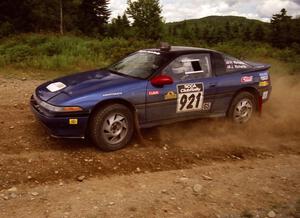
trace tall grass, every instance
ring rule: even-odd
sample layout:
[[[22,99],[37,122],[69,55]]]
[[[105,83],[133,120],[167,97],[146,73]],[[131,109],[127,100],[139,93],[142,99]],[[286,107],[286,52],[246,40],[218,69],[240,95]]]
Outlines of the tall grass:
[[[147,47],[150,43],[139,41],[130,41],[122,39],[113,39],[107,38],[103,40],[99,40],[85,37],[67,36],[49,35],[26,34],[1,40],[0,49],[0,67],[11,66],[18,68],[29,68],[45,70],[77,70],[95,67],[103,67],[125,55],[143,47]]]
[[[6,75],[8,71],[12,75],[26,75],[37,78],[45,78],[82,70],[104,67],[124,56],[139,49],[158,46],[156,42],[132,40],[127,40],[120,38],[106,38],[99,40],[94,38],[82,37],[68,35],[64,36],[47,34],[23,34],[16,36],[5,38],[0,40],[0,74]],[[276,65],[278,62],[287,63],[285,72],[292,73],[300,71],[300,56],[293,49],[287,49],[281,50],[274,48],[267,44],[251,42],[244,42],[236,41],[221,43],[214,45],[208,45],[200,41],[170,40],[173,45],[181,45],[203,47],[209,47],[229,54],[236,57],[260,61],[271,62]]]

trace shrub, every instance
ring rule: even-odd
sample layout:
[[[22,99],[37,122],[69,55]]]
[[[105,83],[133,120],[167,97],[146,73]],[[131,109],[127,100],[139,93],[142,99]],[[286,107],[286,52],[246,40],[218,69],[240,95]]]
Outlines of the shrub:
[[[33,57],[33,51],[31,47],[25,44],[19,44],[5,50],[5,58],[7,61],[7,63],[16,63],[25,61]]]
[[[39,70],[62,71],[73,71],[104,67],[126,55],[142,48],[148,48],[155,47],[160,43],[153,41],[147,41],[131,39],[127,40],[120,38],[105,38],[100,40],[95,38],[81,37],[69,35],[62,36],[53,34],[24,34],[1,39],[0,48],[0,67],[9,66],[15,68],[26,68]],[[291,63],[290,66],[293,66],[293,72],[299,71],[300,67],[297,63],[300,58],[297,52],[299,48],[299,44],[294,44],[293,48],[289,48],[281,50],[270,46],[269,44],[264,43],[235,41],[219,43],[214,45],[209,45],[200,40],[190,40],[174,38],[168,38],[169,42],[173,45],[181,45],[211,48],[239,58],[251,59],[255,60],[272,58]]]
[[[0,25],[0,38],[3,37],[10,35],[14,30],[14,28],[12,24],[6,21],[7,22],[1,22]]]

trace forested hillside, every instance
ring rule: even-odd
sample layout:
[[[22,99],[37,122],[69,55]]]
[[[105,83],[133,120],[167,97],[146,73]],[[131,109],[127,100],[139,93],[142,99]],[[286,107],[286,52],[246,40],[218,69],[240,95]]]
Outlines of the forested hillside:
[[[181,45],[211,48],[225,52],[237,57],[255,59],[270,58],[290,63],[291,68],[290,72],[298,72],[300,55],[300,18],[289,16],[287,11],[283,9],[279,12],[275,12],[269,23],[235,16],[212,16],[198,19],[169,23],[164,22],[160,0],[146,0],[128,1],[126,12],[116,17],[111,17],[111,11],[108,0],[1,0],[0,5],[0,73],[7,74],[8,70],[12,74],[23,69],[30,69],[31,75],[36,75],[33,70],[55,71],[61,73],[105,66],[123,56],[140,48],[155,47],[159,45],[162,40],[174,45]]]
[[[168,35],[182,38],[203,40],[210,43],[221,42],[227,41],[235,39],[252,39],[256,41],[264,41],[270,33],[270,23],[266,23],[258,20],[248,19],[244,17],[232,16],[210,16],[205,18],[189,20],[179,22],[169,23],[166,25],[168,33]]]
[[[283,48],[289,46],[299,47],[300,39],[300,19],[293,19],[285,13],[288,13],[283,9],[280,14],[275,14],[270,23],[260,21],[243,17],[233,16],[211,16],[199,19],[188,20],[179,22],[169,23],[166,24],[167,37],[171,38],[173,37],[191,40],[199,40],[211,44],[235,40],[245,41],[268,42],[277,47]]]
[[[191,41],[199,41],[203,44],[213,44],[235,40],[246,41],[267,42],[278,48],[292,47],[299,52],[300,36],[300,17],[290,17],[284,8],[279,12],[274,11],[274,14],[269,23],[237,16],[213,16],[197,19],[171,23],[165,23],[162,14],[162,7],[159,0],[148,0],[128,1],[128,6],[125,12],[116,17],[111,17],[111,10],[109,6],[109,0],[2,0],[0,3],[0,37],[5,37],[16,34],[25,33],[55,33],[94,37],[99,39],[108,38],[118,38],[142,40],[167,41],[175,42],[181,40],[183,43]]]

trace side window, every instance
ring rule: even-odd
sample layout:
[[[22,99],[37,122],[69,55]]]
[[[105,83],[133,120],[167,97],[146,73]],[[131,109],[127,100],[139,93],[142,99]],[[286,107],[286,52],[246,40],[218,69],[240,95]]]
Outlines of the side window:
[[[226,73],[230,73],[240,71],[242,69],[249,69],[250,67],[250,65],[249,65],[244,62],[232,57],[225,55],[224,58],[226,69]]]
[[[211,66],[210,55],[208,54],[192,54],[188,55],[184,55],[177,58],[173,61],[164,69],[163,73],[170,76],[176,81],[193,79],[200,78],[205,78],[210,77],[212,73]]]

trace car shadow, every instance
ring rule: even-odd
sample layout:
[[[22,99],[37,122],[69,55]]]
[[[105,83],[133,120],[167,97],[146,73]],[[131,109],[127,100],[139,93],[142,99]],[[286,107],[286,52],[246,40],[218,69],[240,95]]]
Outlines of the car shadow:
[[[179,122],[145,129],[141,129],[141,136],[135,134],[129,143],[124,149],[129,148],[134,148],[157,147],[162,147],[168,144],[170,145],[175,143],[178,137],[180,137],[180,133],[186,133],[190,130],[187,127],[195,125],[195,124],[200,127],[203,128],[208,125],[216,125],[220,122],[226,122],[226,119],[222,118],[214,119],[205,118],[203,119],[199,119]],[[88,151],[102,152],[101,149],[94,145],[92,141],[88,137],[84,139],[77,139],[57,138],[47,137],[48,139],[46,145],[51,149],[65,151],[65,152],[70,151],[70,152],[77,151]],[[170,135],[175,137],[168,137],[165,135]]]

